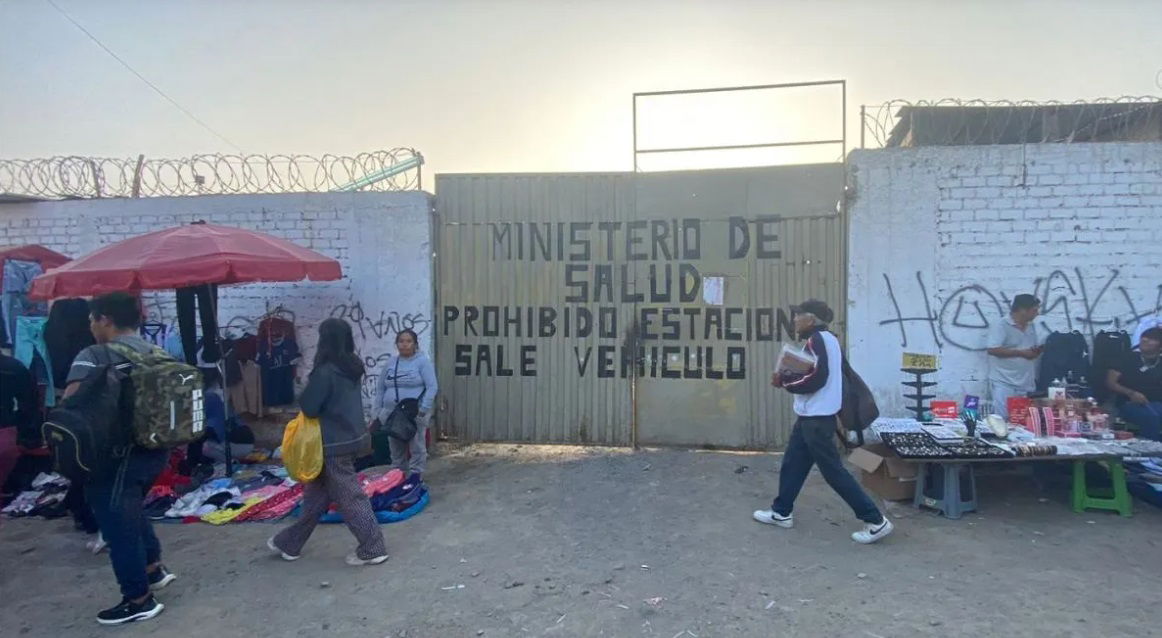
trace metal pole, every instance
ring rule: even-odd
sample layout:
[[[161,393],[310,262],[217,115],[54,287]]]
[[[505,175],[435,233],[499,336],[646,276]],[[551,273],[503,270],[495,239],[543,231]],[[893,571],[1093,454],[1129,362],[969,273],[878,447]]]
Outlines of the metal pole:
[[[632,159],[633,173],[638,171],[637,159],[638,155],[637,151],[638,147],[638,142],[637,135],[638,131],[637,120],[637,112],[636,108],[637,104],[637,95],[636,92],[633,96],[632,107],[632,125],[633,129],[632,133],[633,145],[633,154]]]
[[[134,198],[139,198],[141,189],[142,174],[144,158],[144,154],[139,154],[136,165],[132,185],[132,191],[131,196]]]
[[[846,80],[841,81],[842,97],[841,117],[842,125],[842,154],[843,160],[846,164],[846,134],[847,130],[846,115]]]
[[[865,143],[866,119],[866,105],[861,105],[860,110],[860,148],[862,149],[866,148]]]

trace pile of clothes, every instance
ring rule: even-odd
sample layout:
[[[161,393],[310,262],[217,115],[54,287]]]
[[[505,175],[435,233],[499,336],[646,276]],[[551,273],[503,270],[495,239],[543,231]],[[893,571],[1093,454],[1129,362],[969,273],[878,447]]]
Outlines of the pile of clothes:
[[[1130,493],[1142,500],[1158,507],[1162,507],[1162,457],[1150,458],[1126,459],[1125,464],[1127,475],[1127,487]]]
[[[31,489],[22,492],[0,511],[4,515],[14,518],[21,517],[32,517],[55,518],[62,517],[69,514],[66,499],[70,486],[69,480],[55,473],[39,473],[32,482]]]
[[[394,469],[381,474],[370,468],[359,475],[364,493],[369,497],[378,522],[389,523],[406,520],[421,512],[429,502],[428,489],[418,474],[406,478],[402,471]],[[343,521],[341,514],[333,507],[320,518],[321,523],[338,523]]]
[[[193,523],[202,522],[218,525],[235,522],[272,521],[298,514],[304,486],[289,478],[285,467],[273,465],[254,465],[239,471],[232,477],[225,477],[222,466],[201,465],[194,469],[206,471],[189,472],[184,453],[175,450],[166,469],[162,473],[144,499],[144,511],[151,520],[160,522]],[[412,517],[424,509],[429,501],[428,489],[417,474],[407,478],[399,469],[369,468],[359,475],[365,493],[370,500],[380,523],[398,522]],[[34,516],[54,518],[69,514],[69,481],[56,474],[42,473],[33,481],[31,490],[24,491],[0,512],[10,517]],[[342,522],[342,517],[333,508],[320,519],[325,523]]]

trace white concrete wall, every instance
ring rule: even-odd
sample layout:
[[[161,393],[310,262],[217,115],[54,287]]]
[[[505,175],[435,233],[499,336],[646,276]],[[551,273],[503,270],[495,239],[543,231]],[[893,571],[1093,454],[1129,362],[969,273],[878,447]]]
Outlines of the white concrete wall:
[[[342,193],[214,196],[170,198],[80,200],[10,204],[0,204],[0,245],[36,243],[77,258],[105,245],[141,234],[197,220],[258,230],[278,236],[335,258],[343,265],[342,281],[239,285],[221,289],[219,321],[238,330],[251,329],[264,314],[280,306],[294,314],[300,346],[310,361],[315,346],[317,325],[328,316],[343,317],[353,324],[358,349],[371,369],[394,351],[394,335],[403,328],[412,328],[420,334],[422,347],[431,348],[433,308],[433,271],[431,263],[431,196],[421,192],[393,193]],[[173,294],[163,293],[147,296],[147,307],[152,319],[173,323],[174,314]],[[365,384],[365,395],[376,379],[370,374]],[[309,369],[309,365],[300,367],[300,378]]]
[[[983,395],[988,363],[983,349],[987,326],[1001,318],[1014,294],[1036,293],[1044,302],[1040,327],[1049,330],[1077,330],[1089,337],[1103,329],[1134,327],[1141,316],[1157,312],[1162,304],[1162,143],[1104,143],[958,147],[856,151],[850,157],[849,349],[853,363],[875,390],[885,414],[903,414],[900,356],[903,351],[940,354],[942,368],[935,378],[941,398],[961,398],[966,394]]]

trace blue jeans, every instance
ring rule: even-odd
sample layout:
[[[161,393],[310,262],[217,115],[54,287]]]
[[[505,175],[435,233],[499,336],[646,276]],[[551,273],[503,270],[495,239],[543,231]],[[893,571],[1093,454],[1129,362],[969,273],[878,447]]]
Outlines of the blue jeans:
[[[46,387],[45,398],[45,406],[50,407],[55,406],[54,382],[52,376],[53,367],[48,348],[45,341],[44,334],[47,318],[43,317],[22,316],[17,318],[14,336],[13,356],[31,370],[37,370],[33,365],[34,355],[39,354],[44,364],[43,377],[37,382],[44,382]]]
[[[799,417],[794,426],[781,466],[779,491],[771,510],[785,517],[791,514],[797,497],[813,465],[817,465],[824,478],[834,491],[839,494],[852,509],[857,517],[867,523],[878,524],[883,521],[883,516],[852,475],[844,467],[837,447],[836,430],[836,417]]]
[[[1162,441],[1162,402],[1152,402],[1144,405],[1130,402],[1121,405],[1120,414],[1123,419],[1138,426],[1140,437],[1157,441]]]
[[[112,566],[123,596],[130,599],[136,599],[150,593],[146,566],[159,562],[161,557],[161,545],[143,511],[143,499],[166,465],[169,455],[167,451],[149,451],[138,449],[133,451],[116,476],[105,478],[85,486],[85,496],[95,516],[104,541],[108,544]]]

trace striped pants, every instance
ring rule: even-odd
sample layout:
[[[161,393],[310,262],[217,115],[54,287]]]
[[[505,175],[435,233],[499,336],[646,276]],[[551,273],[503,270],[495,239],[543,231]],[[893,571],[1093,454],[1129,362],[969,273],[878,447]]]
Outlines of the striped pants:
[[[279,532],[274,539],[275,546],[285,553],[296,556],[301,554],[302,549],[331,503],[335,503],[348,528],[358,541],[357,556],[363,560],[387,555],[384,539],[368,498],[364,493],[354,468],[354,456],[325,457],[322,471],[319,477],[304,485],[301,514],[296,522]]]

